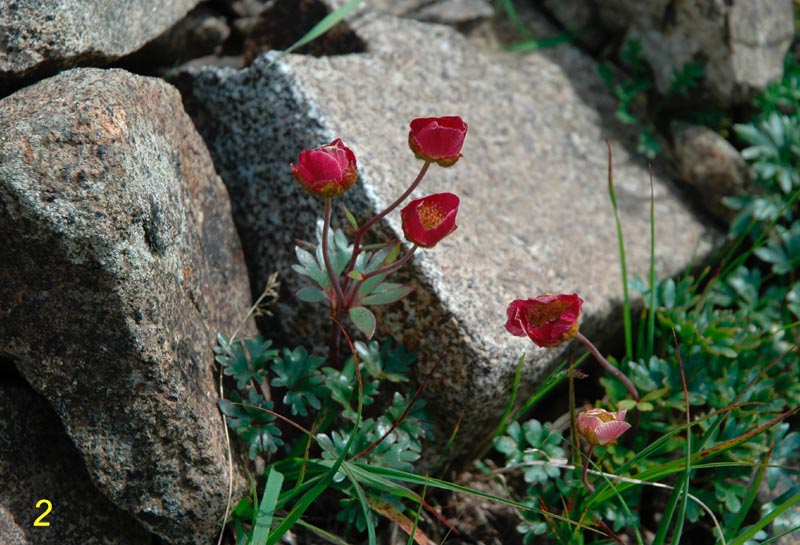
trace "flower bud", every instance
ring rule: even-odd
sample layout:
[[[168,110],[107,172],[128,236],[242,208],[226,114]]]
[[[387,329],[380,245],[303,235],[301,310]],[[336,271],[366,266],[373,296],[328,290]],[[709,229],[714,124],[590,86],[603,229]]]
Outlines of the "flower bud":
[[[337,139],[329,144],[315,149],[305,149],[299,155],[297,165],[293,164],[291,166],[294,175],[302,187],[311,193],[326,198],[339,197],[354,185],[358,177],[355,154],[343,144],[342,139]]]
[[[461,156],[461,151],[468,126],[460,117],[454,116],[433,118],[422,118],[414,119],[410,124],[409,145],[416,157],[423,160],[437,163],[443,167],[448,167],[454,164]]]

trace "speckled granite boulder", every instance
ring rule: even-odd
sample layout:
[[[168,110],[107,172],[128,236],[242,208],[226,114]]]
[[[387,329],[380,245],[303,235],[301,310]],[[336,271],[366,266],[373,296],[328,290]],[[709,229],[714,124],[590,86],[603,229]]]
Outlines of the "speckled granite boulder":
[[[614,222],[607,195],[605,126],[613,117],[615,103],[598,77],[592,60],[570,47],[523,55],[489,54],[475,48],[451,28],[367,13],[349,22],[368,47],[368,53],[320,58],[292,55],[273,65],[263,56],[245,71],[211,68],[186,71],[179,86],[233,198],[234,216],[256,278],[278,270],[288,294],[305,283],[290,272],[293,238],[311,239],[321,203],[306,195],[293,180],[289,166],[302,148],[326,143],[338,136],[351,146],[359,159],[360,181],[344,199],[352,210],[379,210],[402,192],[421,166],[407,147],[408,122],[417,116],[460,115],[470,124],[461,160],[450,169],[432,168],[416,195],[452,190],[462,198],[457,231],[431,251],[418,252],[410,271],[419,287],[410,298],[392,308],[379,335],[390,333],[420,354],[417,374],[422,377],[438,365],[424,396],[436,410],[443,442],[460,416],[464,418],[453,454],[463,453],[489,432],[505,405],[519,355],[527,353],[522,395],[531,390],[561,354],[540,349],[504,331],[506,307],[512,299],[550,291],[578,292],[586,298],[584,321],[587,333],[617,330],[617,323],[608,319],[619,309],[620,283]],[[664,179],[655,178],[658,272],[664,276],[684,269],[693,255],[704,256],[714,232],[694,217]],[[649,259],[649,173],[619,145],[615,145],[616,174],[631,273],[644,273]],[[304,327],[314,310],[287,300],[276,314],[289,336],[321,330],[319,323]],[[383,227],[402,240],[399,218],[394,214]]]
[[[10,357],[26,380],[51,403],[81,454],[94,484],[113,502],[171,544],[211,544],[220,526],[228,495],[229,475],[223,422],[218,410],[213,348],[217,331],[233,331],[249,307],[249,287],[239,243],[230,218],[230,202],[199,135],[183,110],[179,93],[163,81],[133,75],[121,70],[73,69],[17,92],[0,102],[0,297],[0,352]],[[242,490],[243,478],[235,475],[235,489]]]
[[[545,5],[567,28],[575,29],[574,13],[598,15],[593,24],[581,23],[589,28],[600,25],[610,30],[624,33],[624,40],[637,39],[641,41],[643,54],[653,71],[656,86],[662,94],[669,90],[676,69],[680,69],[688,62],[700,63],[704,68],[704,78],[701,88],[694,91],[691,98],[706,105],[710,98],[720,108],[748,102],[771,82],[781,78],[784,57],[794,37],[793,9],[792,0],[689,0],[678,2],[669,0],[566,0],[559,2],[544,0]]]
[[[0,543],[7,545],[36,545],[44,543],[56,543],[63,545],[144,545],[153,541],[153,537],[137,521],[114,505],[93,486],[79,453],[66,435],[57,417],[46,401],[24,385],[13,386],[3,385],[0,389],[0,413],[4,414],[0,422]],[[34,521],[44,514],[47,508],[46,504],[36,505],[43,498],[51,503],[51,511],[39,521],[48,526],[34,526]]]
[[[134,51],[166,30],[197,4],[199,0],[173,0],[169,2],[153,2],[145,0],[9,0],[0,3],[0,88],[10,80],[39,77],[53,73],[60,69],[81,64],[105,64]]]

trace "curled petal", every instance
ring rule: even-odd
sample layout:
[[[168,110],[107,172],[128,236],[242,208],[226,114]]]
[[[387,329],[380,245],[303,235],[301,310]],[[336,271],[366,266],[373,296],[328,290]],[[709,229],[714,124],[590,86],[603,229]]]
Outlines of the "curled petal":
[[[576,425],[579,433],[592,445],[597,446],[605,446],[613,443],[626,431],[632,426],[623,420],[626,414],[625,408],[615,413],[598,408],[593,408],[586,411],[582,411],[578,416]]]
[[[608,445],[614,442],[626,431],[632,426],[628,423],[623,421],[617,420],[603,423],[594,429],[594,433],[600,446]]]

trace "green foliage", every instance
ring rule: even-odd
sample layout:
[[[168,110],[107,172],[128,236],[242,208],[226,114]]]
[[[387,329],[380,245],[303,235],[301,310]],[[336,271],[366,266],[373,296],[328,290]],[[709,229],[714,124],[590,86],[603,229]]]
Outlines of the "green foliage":
[[[794,103],[777,97],[792,97],[797,83],[797,72],[790,69],[782,85],[772,87],[757,104],[774,108],[760,113],[751,122],[735,126],[737,135],[747,145],[742,154],[752,164],[761,193],[730,200],[741,211],[731,228],[732,242],[714,277],[697,279],[687,275],[677,280],[665,279],[652,286],[637,279],[631,283],[648,304],[642,316],[653,312],[657,323],[653,348],[649,352],[639,347],[638,358],[623,363],[654,409],[638,412],[636,439],[610,449],[613,457],[627,458],[681,424],[688,396],[689,408],[697,423],[690,428],[693,449],[713,451],[714,470],[692,472],[689,491],[729,522],[725,531],[730,539],[739,540],[746,530],[741,526],[755,500],[758,484],[752,476],[764,459],[769,459],[766,483],[774,487],[777,472],[785,479],[796,479],[796,474],[786,468],[798,466],[797,436],[788,433],[788,424],[775,425],[775,418],[800,405],[800,359],[796,349],[798,260],[800,255],[800,222],[795,220],[800,192],[800,128],[796,116],[775,110],[779,107],[794,110]],[[682,449],[685,439],[674,435],[661,455],[648,457],[646,464],[665,462],[670,453]],[[601,379],[611,404],[625,399],[626,391],[613,380]],[[698,503],[688,502],[687,520],[695,522],[703,515]],[[685,394],[676,360],[682,362],[689,391]]]
[[[357,358],[350,356],[339,369],[324,365],[324,359],[311,354],[304,348],[274,350],[271,343],[260,338],[232,341],[220,334],[217,360],[225,373],[236,380],[237,388],[219,403],[230,428],[246,442],[250,458],[277,456],[279,447],[284,446],[288,455],[280,472],[298,488],[303,483],[303,466],[308,472],[315,461],[335,464],[353,456],[370,466],[409,471],[420,457],[423,440],[432,438],[432,429],[425,412],[425,402],[411,394],[395,391],[381,392],[381,385],[407,383],[409,367],[417,357],[392,340],[354,343]],[[353,479],[345,464],[330,474],[330,483],[317,492],[339,493],[340,510],[336,519],[351,524],[359,531],[374,529],[378,517],[362,501],[376,501],[383,505],[391,505],[399,514],[405,510],[404,501]],[[240,536],[268,536],[267,528],[256,523],[254,500],[247,500],[236,507],[234,524]],[[299,440],[284,437],[275,414],[289,415],[311,421],[316,434]],[[279,403],[265,399],[260,390],[267,381],[283,395]],[[306,449],[310,439],[318,447],[305,454],[311,458],[301,459],[293,457]],[[377,416],[363,417],[361,407],[369,407]]]
[[[774,184],[785,194],[789,194],[800,185],[800,172],[796,169],[800,168],[800,120],[796,117],[773,112],[765,119],[752,123],[735,125],[736,134],[749,145],[742,152],[742,156],[751,162],[759,180],[769,188]]]
[[[771,87],[757,104],[769,108],[735,129],[745,148],[743,155],[752,164],[761,192],[732,200],[742,211],[731,228],[731,241],[719,263],[697,277],[688,274],[676,279],[623,280],[642,295],[644,302],[637,333],[626,319],[626,355],[614,363],[630,377],[643,395],[638,403],[631,401],[624,385],[612,377],[599,378],[604,391],[602,403],[615,408],[626,404],[633,429],[614,445],[600,449],[590,462],[610,477],[606,480],[593,475],[594,493],[582,485],[580,468],[541,461],[570,446],[565,440],[543,435],[546,425],[514,422],[494,446],[506,459],[506,467],[523,464],[522,479],[527,485],[523,502],[543,509],[521,513],[524,522],[517,528],[531,544],[543,533],[562,543],[580,543],[591,539],[590,528],[611,537],[623,530],[640,543],[638,514],[657,505],[665,510],[656,516],[654,545],[681,542],[684,524],[713,527],[715,537],[737,545],[765,542],[796,526],[786,514],[800,503],[800,487],[795,485],[768,505],[759,505],[759,488],[797,482],[797,469],[800,465],[800,435],[785,420],[800,408],[800,353],[797,349],[800,308],[800,285],[797,275],[800,252],[800,222],[796,205],[800,197],[800,129],[797,116],[797,65],[790,65],[781,85]],[[620,101],[619,120],[636,124],[640,112],[653,112],[647,71],[637,44],[628,44],[619,54],[630,80],[618,82],[608,68],[603,72]],[[703,76],[696,65],[677,70],[670,93],[685,94]],[[668,501],[654,501],[641,491],[649,486],[673,486],[673,490],[650,495],[668,494]],[[555,450],[546,457],[544,444]],[[626,478],[615,482],[613,475]]]
[[[292,415],[307,416],[309,407],[319,411],[321,407],[321,399],[328,393],[324,383],[325,379],[320,368],[325,359],[308,354],[304,347],[299,347],[292,351],[284,349],[281,357],[277,358],[271,369],[276,376],[271,382],[272,387],[283,388],[287,390],[283,398],[283,404],[289,407]]]
[[[411,287],[386,281],[387,276],[395,269],[391,265],[395,264],[400,250],[400,245],[396,242],[369,247],[359,248],[357,257],[353,260],[354,245],[350,244],[342,229],[329,229],[328,234],[328,251],[333,273],[339,279],[340,285],[348,285],[348,294],[347,313],[354,325],[369,339],[373,336],[377,324],[375,315],[367,306],[391,304],[407,296],[412,291]],[[311,279],[316,285],[303,287],[295,294],[300,300],[311,303],[324,303],[333,304],[336,298],[332,281],[326,269],[322,247],[323,224],[318,224],[316,249],[314,253],[301,246],[295,246],[295,252],[299,263],[292,266],[296,272]],[[312,246],[305,242],[303,246]]]
[[[231,392],[229,399],[220,400],[219,405],[221,410],[226,417],[229,427],[243,439],[248,448],[248,454],[251,459],[255,459],[258,455],[275,453],[283,443],[281,438],[282,433],[275,423],[275,416],[269,412],[273,410],[273,403],[263,398],[253,387],[246,388],[246,397],[242,397],[238,392]]]
[[[229,338],[220,333],[218,337],[218,345],[214,349],[216,356],[216,360],[221,366],[225,375],[234,377],[240,390],[252,382],[260,382],[266,375],[266,365],[276,357],[278,350],[270,349],[272,341],[266,340],[259,336],[231,343]]]
[[[791,51],[785,56],[783,77],[781,81],[770,84],[764,93],[754,101],[756,107],[762,112],[779,112],[788,115],[796,115],[800,110],[800,65],[795,62]]]
[[[557,465],[547,465],[550,461],[562,459],[565,453],[561,445],[564,441],[563,437],[552,430],[551,424],[544,424],[534,419],[525,422],[521,425],[517,422],[512,422],[508,427],[505,435],[495,439],[495,447],[497,451],[505,455],[505,467],[523,465],[523,473],[525,482],[531,484],[544,484],[549,480],[559,477],[561,471]]]
[[[321,243],[322,239],[323,225],[319,223],[316,230],[317,240],[316,249],[313,253],[299,246],[294,247],[299,262],[291,267],[294,271],[313,280],[319,287],[311,289],[303,288],[297,293],[299,299],[311,302],[320,302],[328,299],[332,290],[331,280],[325,267]],[[341,275],[351,260],[354,248],[348,241],[343,231],[339,229],[331,229],[328,233],[328,247],[332,268],[335,275]]]
[[[631,39],[624,43],[618,53],[618,64],[602,63],[598,65],[598,71],[601,78],[617,99],[616,117],[621,123],[637,126],[639,131],[637,151],[649,159],[653,159],[662,153],[663,148],[658,136],[658,127],[668,121],[666,107],[677,97],[685,97],[701,84],[704,74],[703,66],[696,62],[687,62],[683,66],[673,68],[669,89],[662,95],[656,91],[652,73],[644,57],[641,42],[637,39]],[[717,110],[708,110],[692,108],[677,113],[673,111],[669,113],[669,120],[676,116],[696,123],[700,121],[718,128],[727,124],[726,116]]]

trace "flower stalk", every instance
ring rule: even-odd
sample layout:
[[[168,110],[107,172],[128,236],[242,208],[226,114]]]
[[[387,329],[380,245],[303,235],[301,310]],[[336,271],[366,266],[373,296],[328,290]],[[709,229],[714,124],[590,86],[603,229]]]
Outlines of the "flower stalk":
[[[336,275],[330,259],[328,248],[328,241],[330,228],[332,207],[331,198],[325,198],[323,222],[322,245],[323,260],[335,295],[336,301],[331,303],[332,311],[333,315],[338,315],[339,310],[344,306],[345,301],[345,297],[337,275]]]
[[[306,287],[296,292],[299,299],[309,302],[328,302],[332,327],[329,340],[330,360],[334,366],[338,366],[341,329],[339,318],[346,313],[352,322],[367,338],[371,338],[376,328],[376,316],[367,306],[392,303],[408,295],[413,289],[402,285],[383,281],[383,276],[395,271],[410,260],[418,247],[430,248],[457,228],[455,223],[459,200],[453,193],[440,193],[412,201],[401,213],[403,231],[412,248],[397,260],[397,249],[386,245],[373,253],[373,247],[361,245],[366,233],[378,222],[400,206],[421,183],[432,163],[445,167],[452,166],[461,156],[461,150],[468,126],[457,116],[446,117],[413,119],[410,124],[409,145],[417,158],[423,160],[423,164],[414,180],[398,198],[360,227],[350,212],[345,208],[348,220],[355,230],[353,245],[345,266],[331,255],[332,225],[332,199],[340,197],[354,185],[358,177],[357,161],[354,153],[338,138],[329,144],[301,151],[295,164],[291,165],[293,175],[302,188],[314,195],[324,199],[323,227],[316,254],[301,248],[296,249],[301,263],[294,265],[295,270],[315,281],[318,287]]]
[[[638,391],[632,381],[621,371],[610,363],[599,351],[592,342],[578,331],[576,337],[590,352],[602,367],[620,381],[624,385],[634,401],[639,402],[640,398]]]

